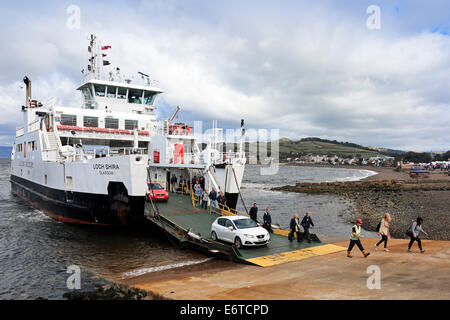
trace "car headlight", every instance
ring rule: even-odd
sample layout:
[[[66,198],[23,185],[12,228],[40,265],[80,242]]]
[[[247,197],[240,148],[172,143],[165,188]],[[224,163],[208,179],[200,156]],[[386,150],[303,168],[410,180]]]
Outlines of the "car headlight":
[[[254,236],[249,234],[244,234],[244,236],[250,238],[254,238]]]

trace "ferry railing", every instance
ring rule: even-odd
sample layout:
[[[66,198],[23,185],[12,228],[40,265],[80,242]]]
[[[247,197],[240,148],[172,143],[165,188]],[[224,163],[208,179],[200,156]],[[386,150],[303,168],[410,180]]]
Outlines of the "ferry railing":
[[[185,195],[189,195],[192,193],[190,193],[191,191],[187,184],[186,184],[182,186],[177,186],[175,189],[175,191],[172,190],[172,193]]]
[[[57,160],[57,156],[59,151],[58,149],[52,149],[48,150],[43,150],[42,153],[42,160],[45,161],[55,161]]]
[[[33,122],[28,125],[28,131],[29,133],[34,132],[40,130],[40,122],[42,121],[38,120]]]
[[[216,201],[212,201],[208,198],[208,202],[210,202],[209,207],[209,212],[210,214],[215,213],[219,215],[230,216],[242,216],[249,217],[249,215],[248,214],[243,212],[236,209],[231,208],[226,205],[222,204],[216,203]],[[195,209],[200,202],[200,197],[191,190],[190,194],[193,206]]]
[[[133,132],[127,133],[106,132],[92,131],[75,131],[75,137],[87,138],[102,139],[102,138],[107,139],[133,140],[134,139]],[[139,140],[142,141],[146,141],[150,140],[150,135],[146,135],[141,133],[140,135],[139,133]],[[73,137],[71,131],[67,130],[61,130],[60,128],[60,132],[63,132],[62,136],[67,137],[67,136],[72,137]]]
[[[136,85],[152,87],[157,87],[160,83],[156,80],[150,80],[141,81],[137,82],[137,81],[129,83],[121,79],[128,79],[128,77],[124,75],[117,76],[117,75],[112,74],[112,75],[108,72],[96,72],[94,73],[90,72],[86,72],[88,73],[83,73],[83,74],[81,78],[81,83],[82,85],[90,81],[91,80],[100,80],[112,82],[117,82],[122,84],[125,86],[132,84]]]
[[[16,131],[16,137],[20,137],[24,135],[24,127],[20,127],[22,128],[17,128]]]
[[[191,153],[182,153],[184,154],[179,154],[171,157],[169,154],[167,157],[167,162],[171,164],[196,164],[200,163],[200,156],[199,154]]]
[[[146,148],[138,148],[126,147],[124,148],[111,148],[109,149],[109,153],[111,156],[118,155],[145,155],[148,153],[148,149]]]

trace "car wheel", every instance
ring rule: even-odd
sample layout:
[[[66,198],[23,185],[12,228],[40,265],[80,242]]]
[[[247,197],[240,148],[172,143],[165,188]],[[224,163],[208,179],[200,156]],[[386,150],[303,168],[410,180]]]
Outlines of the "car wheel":
[[[213,241],[217,241],[218,240],[217,235],[215,231],[212,231],[211,236],[211,237]]]
[[[242,243],[240,238],[238,237],[236,237],[234,243],[236,247],[236,248],[240,249],[242,247]]]

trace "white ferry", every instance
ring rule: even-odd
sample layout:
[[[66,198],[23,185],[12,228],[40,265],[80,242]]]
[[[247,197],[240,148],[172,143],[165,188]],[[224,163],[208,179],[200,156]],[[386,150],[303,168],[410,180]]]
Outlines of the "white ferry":
[[[225,194],[228,207],[235,208],[237,201],[246,161],[243,145],[244,131],[242,122],[240,147],[238,151],[226,153],[220,152],[216,138],[212,137],[204,150],[199,146],[190,126],[184,123],[173,123],[179,107],[172,118],[167,120],[158,120],[155,115],[156,99],[164,91],[146,75],[140,72],[139,83],[122,77],[119,68],[104,74],[108,61],[104,60],[104,51],[111,47],[101,45],[95,36],[91,35],[89,41],[90,62],[86,71],[82,71],[82,84],[78,89],[82,94],[82,105],[74,108],[43,104],[31,98],[31,79],[24,78],[26,89],[26,104],[22,107],[24,126],[16,130],[16,137],[11,157],[11,184],[12,192],[56,220],[68,223],[100,225],[130,225],[142,223],[144,216],[144,206],[148,188],[147,181],[156,181],[169,190],[171,175],[182,176],[188,181],[194,177],[205,176],[205,188],[208,192],[213,188]]]

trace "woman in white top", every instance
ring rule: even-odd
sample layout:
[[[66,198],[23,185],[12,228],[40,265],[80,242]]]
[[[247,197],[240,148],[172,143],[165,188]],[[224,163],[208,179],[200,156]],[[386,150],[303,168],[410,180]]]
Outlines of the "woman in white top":
[[[412,252],[411,248],[415,240],[416,242],[417,240],[418,245],[422,254],[426,251],[422,248],[421,240],[419,236],[421,232],[428,236],[428,234],[422,229],[423,219],[419,216],[415,222],[413,222],[411,230],[412,233],[410,237],[411,239],[408,248],[408,252]]]

